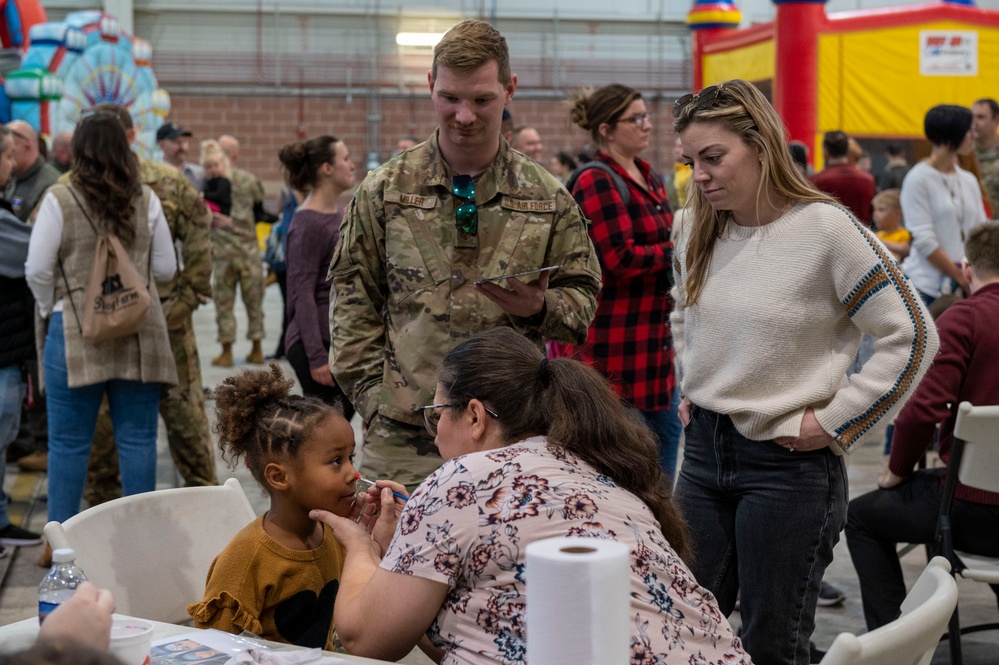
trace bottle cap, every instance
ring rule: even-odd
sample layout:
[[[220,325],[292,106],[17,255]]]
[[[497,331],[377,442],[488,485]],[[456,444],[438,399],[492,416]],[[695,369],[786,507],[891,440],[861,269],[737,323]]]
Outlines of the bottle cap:
[[[71,548],[59,548],[52,551],[52,559],[53,563],[63,563],[70,562],[75,560],[75,551]]]

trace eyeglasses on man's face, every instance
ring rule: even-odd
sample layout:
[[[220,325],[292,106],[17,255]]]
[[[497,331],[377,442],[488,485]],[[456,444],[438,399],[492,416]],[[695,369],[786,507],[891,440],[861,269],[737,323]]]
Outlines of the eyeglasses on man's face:
[[[464,202],[457,206],[455,212],[455,221],[458,231],[473,236],[477,234],[478,224],[477,209],[475,201],[475,190],[473,178],[468,175],[457,175],[452,178],[451,187],[453,195]]]
[[[720,93],[724,92],[724,85],[713,85],[707,87],[696,93],[689,93],[681,97],[674,102],[672,112],[673,118],[679,118],[690,104],[693,104],[695,109],[699,111],[707,108],[716,101]]]
[[[438,432],[438,427],[442,414],[438,409],[451,408],[464,408],[469,404],[466,402],[460,402],[456,403],[447,403],[435,404],[419,407],[423,414],[425,427],[427,431],[431,436],[436,437]],[[498,416],[493,410],[484,407],[487,414],[494,418],[498,418]]]
[[[651,125],[651,120],[648,113],[641,113],[639,114],[634,114],[630,116],[620,118],[617,122],[625,122],[634,124],[637,126]]]

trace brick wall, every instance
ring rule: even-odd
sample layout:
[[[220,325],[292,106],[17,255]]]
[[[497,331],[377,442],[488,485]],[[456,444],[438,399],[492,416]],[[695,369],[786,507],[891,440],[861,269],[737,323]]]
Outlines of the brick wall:
[[[264,181],[270,196],[274,196],[281,185],[281,173],[277,153],[282,146],[301,137],[330,133],[345,141],[359,170],[364,168],[368,141],[368,101],[359,95],[350,102],[342,98],[311,98],[244,96],[213,97],[209,96],[173,95],[170,118],[194,133],[190,160],[198,160],[199,141],[226,133],[236,136],[241,141],[240,166],[254,172]],[[517,124],[529,124],[537,128],[545,144],[545,158],[550,157],[561,149],[568,149],[575,153],[589,141],[589,134],[569,123],[566,102],[555,100],[515,100],[510,107]],[[437,127],[434,111],[428,95],[380,99],[381,126],[379,151],[383,157],[390,155],[399,137],[410,133],[423,139]],[[667,164],[673,139],[668,107],[652,102],[648,107],[654,119],[653,144],[643,156],[658,167]]]

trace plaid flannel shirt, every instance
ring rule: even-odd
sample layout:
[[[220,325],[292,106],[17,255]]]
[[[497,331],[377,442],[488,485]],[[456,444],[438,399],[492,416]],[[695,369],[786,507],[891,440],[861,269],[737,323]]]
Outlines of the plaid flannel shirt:
[[[622,397],[642,412],[668,409],[675,381],[669,320],[672,304],[669,294],[673,245],[670,239],[672,217],[663,180],[646,161],[635,159],[651,189],[647,191],[640,186],[609,156],[600,151],[595,159],[607,163],[626,183],[630,191],[630,202],[626,207],[611,177],[599,169],[588,169],[579,175],[572,193],[591,223],[590,235],[597,252],[603,273],[603,285],[599,295],[597,312],[584,345],[574,348],[559,344],[557,354],[573,356],[592,366],[608,378],[614,388]]]

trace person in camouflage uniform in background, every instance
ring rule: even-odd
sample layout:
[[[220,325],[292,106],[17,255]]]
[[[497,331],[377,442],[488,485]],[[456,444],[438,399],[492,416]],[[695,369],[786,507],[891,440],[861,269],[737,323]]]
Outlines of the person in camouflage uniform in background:
[[[178,385],[164,386],[159,411],[165,422],[170,453],[185,486],[217,485],[215,457],[206,413],[199,357],[192,321],[192,312],[211,297],[212,250],[210,228],[212,216],[197,190],[182,173],[170,165],[140,158],[140,180],[151,187],[160,199],[172,238],[181,246],[178,261],[179,271],[172,283],[158,283],[157,287],[167,323],[169,337],[178,373]],[[85,497],[91,506],[121,496],[117,454],[106,399],[100,413],[92,445]],[[130,141],[135,139],[130,113],[115,104],[100,104],[94,110],[115,113],[125,126]]]
[[[452,28],[435,49],[430,88],[440,127],[427,141],[401,153],[367,176],[348,205],[330,269],[332,283],[330,364],[333,375],[367,423],[359,472],[368,478],[391,478],[412,488],[442,463],[431,436],[424,429],[420,407],[433,403],[437,372],[445,355],[468,335],[497,326],[510,326],[542,345],[542,337],[581,344],[594,315],[601,281],[599,265],[582,212],[562,184],[537,163],[512,149],[500,135],[502,112],[514,93],[517,78],[510,74],[506,40],[486,22],[465,21]],[[560,264],[556,272],[478,285],[475,280]],[[478,225],[462,232],[456,224],[459,206],[474,206]],[[453,190],[453,177],[461,178],[474,184],[474,195],[462,185]]]
[[[259,179],[253,173],[231,166],[229,176],[232,195],[231,224],[215,226],[212,233],[215,253],[213,290],[218,330],[218,340],[222,345],[222,353],[211,361],[215,366],[233,367],[232,345],[236,338],[236,320],[233,312],[238,284],[248,318],[247,338],[253,342],[252,349],[246,360],[250,363],[264,363],[264,356],[261,345],[264,334],[263,298],[264,294],[263,266],[256,231],[256,221],[277,218],[263,211],[264,189]]]
[[[971,107],[977,132],[975,152],[979,168],[981,182],[989,196],[992,209],[990,219],[999,220],[999,136],[996,131],[999,127],[999,104],[993,98],[983,98],[974,102]]]

